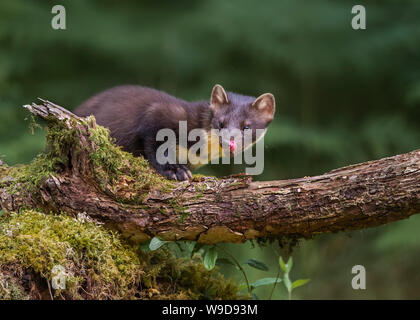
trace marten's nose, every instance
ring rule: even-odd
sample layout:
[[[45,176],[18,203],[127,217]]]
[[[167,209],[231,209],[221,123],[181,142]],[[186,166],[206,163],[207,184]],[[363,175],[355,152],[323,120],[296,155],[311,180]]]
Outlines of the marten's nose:
[[[237,147],[235,142],[234,140],[230,140],[229,147],[231,152],[235,151]]]

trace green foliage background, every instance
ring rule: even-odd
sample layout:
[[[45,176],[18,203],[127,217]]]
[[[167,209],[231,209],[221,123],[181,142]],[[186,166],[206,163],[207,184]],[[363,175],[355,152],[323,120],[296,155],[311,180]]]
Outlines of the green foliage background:
[[[212,85],[219,83],[229,90],[251,95],[272,92],[277,98],[277,113],[265,139],[265,171],[258,179],[277,179],[319,174],[340,166],[410,151],[420,147],[420,3],[414,0],[350,1],[256,0],[160,1],[121,1],[113,0],[79,1],[3,0],[0,4],[0,157],[9,164],[27,162],[43,148],[44,131],[29,134],[27,114],[21,106],[42,97],[71,109],[96,92],[118,84],[140,84],[158,88],[188,100],[208,98]],[[302,242],[293,253],[296,267],[292,273],[297,277],[310,277],[312,282],[296,291],[295,298],[420,298],[419,216],[408,220],[377,228],[345,234],[323,235],[314,240]],[[277,258],[272,248],[252,249],[250,244],[225,246],[241,260],[259,257],[272,267],[270,272],[250,271],[250,279],[276,275]],[[365,4],[367,13],[367,30],[357,32],[351,28],[351,7],[356,4]],[[56,4],[63,4],[67,11],[67,31],[56,31],[51,28],[51,7]],[[367,291],[356,291],[351,288],[351,266],[363,264],[367,271]],[[220,165],[205,168],[202,172],[221,175],[244,170]],[[270,287],[255,290],[261,298],[268,296]],[[225,274],[238,277],[229,267],[223,268]],[[279,289],[273,297],[284,298],[286,293]]]

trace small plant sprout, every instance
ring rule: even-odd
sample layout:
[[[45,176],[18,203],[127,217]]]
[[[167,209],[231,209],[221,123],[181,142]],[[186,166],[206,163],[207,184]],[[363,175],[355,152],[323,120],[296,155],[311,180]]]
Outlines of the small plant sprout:
[[[290,278],[290,273],[292,269],[293,265],[293,260],[291,256],[288,260],[286,264],[281,256],[279,258],[279,264],[284,273],[283,276],[283,283],[288,292],[288,297],[290,301],[291,299],[293,290],[299,287],[304,285],[310,281],[310,279],[299,279],[295,281],[292,282]]]
[[[150,251],[154,251],[158,249],[170,241],[164,241],[158,238],[159,237],[154,237],[150,242],[149,247]]]

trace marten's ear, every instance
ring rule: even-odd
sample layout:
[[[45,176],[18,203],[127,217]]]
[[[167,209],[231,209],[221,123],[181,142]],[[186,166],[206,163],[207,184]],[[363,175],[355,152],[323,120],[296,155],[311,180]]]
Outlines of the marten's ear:
[[[214,107],[221,106],[219,105],[227,104],[229,103],[227,95],[224,89],[221,85],[217,84],[213,87],[213,89],[211,95],[211,105]]]
[[[270,93],[265,93],[260,96],[253,102],[252,106],[261,116],[265,118],[268,122],[273,120],[275,111],[275,100],[274,96]]]

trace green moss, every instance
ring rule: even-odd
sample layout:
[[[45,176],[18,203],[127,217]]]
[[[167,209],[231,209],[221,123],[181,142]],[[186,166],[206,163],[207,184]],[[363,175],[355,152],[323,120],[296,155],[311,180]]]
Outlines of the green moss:
[[[199,182],[204,181],[207,176],[200,174],[193,174],[192,179],[193,182]]]
[[[6,175],[7,175],[10,170],[10,167],[9,167],[5,164],[1,165],[0,166],[0,178]]]
[[[230,184],[229,185],[228,187],[240,186],[244,184],[241,182],[234,182]]]
[[[46,154],[39,154],[29,165],[17,165],[13,167],[10,167],[8,171],[1,172],[0,187],[7,187],[7,191],[12,194],[18,192],[19,190],[24,192],[27,191],[34,191],[39,184],[47,177],[54,172],[54,162],[49,160]]]
[[[19,280],[12,276],[6,273],[3,273],[1,269],[0,272],[0,300],[25,300],[29,299],[29,296],[25,293],[25,289],[20,285]]]
[[[207,188],[206,184],[198,184],[194,186],[195,192],[196,190],[196,196],[195,194],[194,200],[198,200],[200,198],[204,195],[204,191],[208,190],[207,189]]]
[[[67,129],[62,122],[56,120],[50,120],[47,130],[47,143],[46,150],[35,158],[27,165],[19,165],[10,167],[6,170],[0,171],[0,187],[7,187],[8,193],[14,193],[20,191],[34,191],[44,179],[53,174],[62,170],[68,165],[70,150],[77,148],[77,134],[75,129],[71,130]]]
[[[142,202],[148,191],[152,189],[169,190],[173,187],[173,183],[157,173],[150,167],[148,162],[142,157],[135,157],[130,153],[124,152],[120,147],[115,145],[113,140],[110,136],[109,130],[100,126],[89,129],[90,135],[90,140],[98,147],[89,155],[93,163],[95,176],[104,190],[109,189],[114,193],[123,195],[118,199],[122,202]]]
[[[66,289],[52,290],[53,297],[71,299],[119,299],[123,298],[162,299],[196,299],[200,298],[219,299],[237,299],[237,288],[234,283],[223,278],[218,272],[205,270],[201,259],[189,260],[175,258],[168,250],[159,250],[151,252],[145,252],[125,243],[118,234],[107,230],[93,222],[62,215],[48,215],[30,210],[24,211],[19,214],[13,213],[0,218],[0,266],[6,267],[18,274],[28,273],[41,280],[33,285],[41,292],[49,290],[45,288],[46,282],[52,283],[54,266],[63,266],[66,273]],[[23,299],[29,295],[22,286],[19,277],[11,277],[0,269],[0,298],[9,299]]]
[[[175,198],[169,200],[170,207],[173,209],[174,213],[180,215],[179,220],[182,223],[189,215],[189,207],[187,206],[183,206],[179,197],[175,197]]]
[[[14,213],[3,219],[0,224],[0,265],[18,265],[22,268],[29,268],[42,277],[51,281],[54,266],[63,266],[67,275],[67,286],[64,291],[56,290],[55,295],[61,294],[73,298],[82,298],[86,290],[92,298],[121,298],[128,297],[133,293],[140,278],[139,260],[133,249],[125,245],[115,233],[108,231],[93,223],[85,222],[63,215],[47,215],[33,211],[24,211],[19,214]]]
[[[110,136],[109,130],[101,126],[96,125],[94,116],[80,122],[88,131],[93,150],[83,150],[89,153],[89,157],[92,162],[94,175],[103,191],[114,195],[117,201],[124,203],[141,203],[147,195],[148,191],[153,190],[169,191],[173,188],[174,184],[154,171],[143,157],[135,157],[130,153],[125,152],[119,147],[114,144],[114,140]],[[68,128],[65,123],[54,118],[48,119],[46,150],[35,158],[30,164],[11,167],[1,166],[0,177],[0,187],[7,187],[10,194],[21,191],[35,191],[42,181],[52,174],[59,173],[63,170],[70,167],[70,161],[81,152],[80,141],[81,137],[77,129],[77,120],[70,120],[72,129]]]
[[[210,271],[204,268],[202,259],[198,258],[193,260],[181,259],[175,259],[169,251],[163,249],[153,252],[140,252],[140,258],[143,262],[143,266],[145,273],[142,279],[142,283],[146,290],[142,294],[142,298],[162,299],[238,299],[238,287],[231,281],[223,278],[221,274],[214,270]]]

